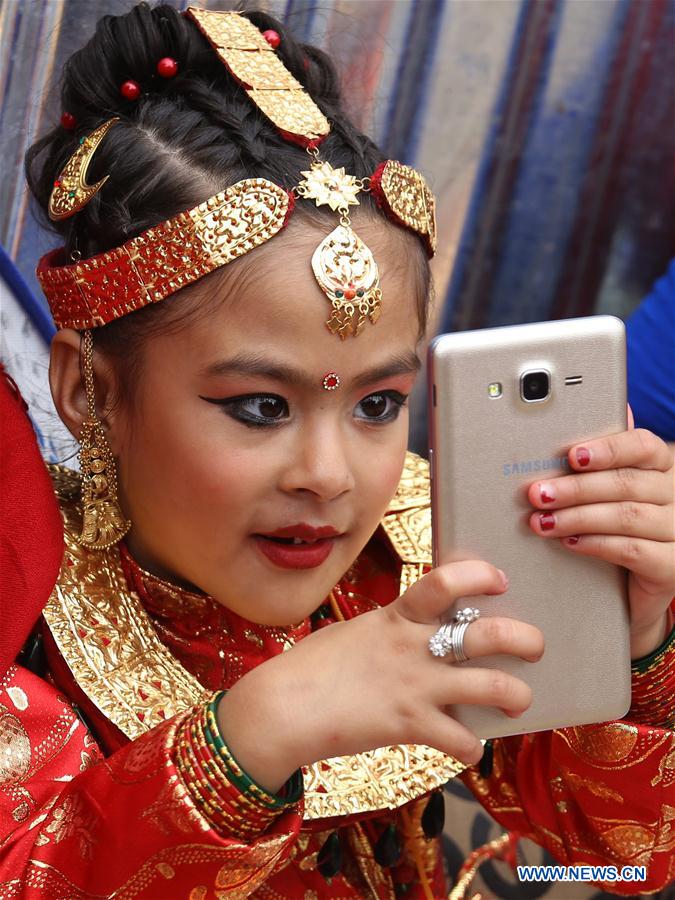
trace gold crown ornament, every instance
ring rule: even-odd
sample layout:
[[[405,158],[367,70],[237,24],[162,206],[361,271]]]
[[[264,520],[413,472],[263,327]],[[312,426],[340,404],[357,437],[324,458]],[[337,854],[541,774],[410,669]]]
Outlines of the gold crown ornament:
[[[360,333],[367,319],[375,324],[381,312],[381,294],[378,268],[371,252],[351,227],[348,211],[350,205],[358,205],[357,193],[367,189],[367,180],[359,180],[321,160],[318,147],[331,130],[329,122],[302,86],[290,73],[256,27],[247,19],[237,13],[204,11],[190,7],[186,13],[192,17],[235,79],[239,81],[252,101],[272,122],[283,136],[305,147],[313,158],[310,170],[302,172],[304,179],[294,190],[294,195],[315,201],[317,206],[327,205],[340,215],[340,224],[318,247],[312,256],[312,268],[319,286],[331,303],[332,313],[325,325],[342,339]]]

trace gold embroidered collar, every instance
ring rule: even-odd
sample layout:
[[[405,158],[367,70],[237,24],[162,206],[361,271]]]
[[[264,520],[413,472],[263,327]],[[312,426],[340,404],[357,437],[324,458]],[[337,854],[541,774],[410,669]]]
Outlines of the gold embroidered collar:
[[[59,578],[43,614],[58,647],[77,682],[97,708],[130,739],[135,739],[151,728],[201,702],[210,695],[161,642],[137,594],[127,586],[117,548],[94,551],[78,546],[74,536],[79,533],[79,475],[59,466],[50,469],[64,518],[66,550]],[[415,745],[401,745],[323,761],[304,768],[305,819],[346,816],[378,809],[397,807],[440,786],[464,770],[461,763],[432,748]],[[428,465],[409,453],[400,486],[382,525],[402,561],[401,588],[406,590],[430,564],[430,533]]]

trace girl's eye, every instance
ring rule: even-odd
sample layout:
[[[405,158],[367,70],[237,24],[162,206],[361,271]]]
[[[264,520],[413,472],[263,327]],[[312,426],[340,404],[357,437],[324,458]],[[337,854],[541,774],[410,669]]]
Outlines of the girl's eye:
[[[357,407],[363,413],[357,418],[373,423],[383,423],[394,421],[398,416],[401,410],[407,403],[407,396],[395,391],[384,391],[372,394],[361,400]]]
[[[206,401],[222,407],[228,416],[248,426],[257,427],[274,426],[284,421],[288,416],[288,406],[284,399],[275,395],[249,395],[231,398],[221,399],[202,397]]]

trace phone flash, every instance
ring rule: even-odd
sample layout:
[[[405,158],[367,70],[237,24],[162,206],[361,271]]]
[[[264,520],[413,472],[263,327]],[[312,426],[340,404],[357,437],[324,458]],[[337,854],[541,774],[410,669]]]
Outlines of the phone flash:
[[[488,395],[492,398],[498,398],[502,396],[502,386],[500,382],[495,382],[488,385]]]

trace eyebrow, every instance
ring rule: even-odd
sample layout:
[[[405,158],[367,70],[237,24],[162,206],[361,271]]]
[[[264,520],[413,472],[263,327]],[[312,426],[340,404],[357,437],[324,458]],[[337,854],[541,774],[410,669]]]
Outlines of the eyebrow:
[[[218,361],[209,365],[200,372],[201,376],[211,377],[236,374],[241,375],[264,377],[297,387],[316,387],[315,378],[298,369],[282,364],[277,364],[261,356],[245,354],[240,354],[230,359]],[[393,376],[415,374],[421,369],[421,362],[416,353],[410,352],[396,356],[389,361],[363,372],[353,379],[352,386],[359,387]]]

